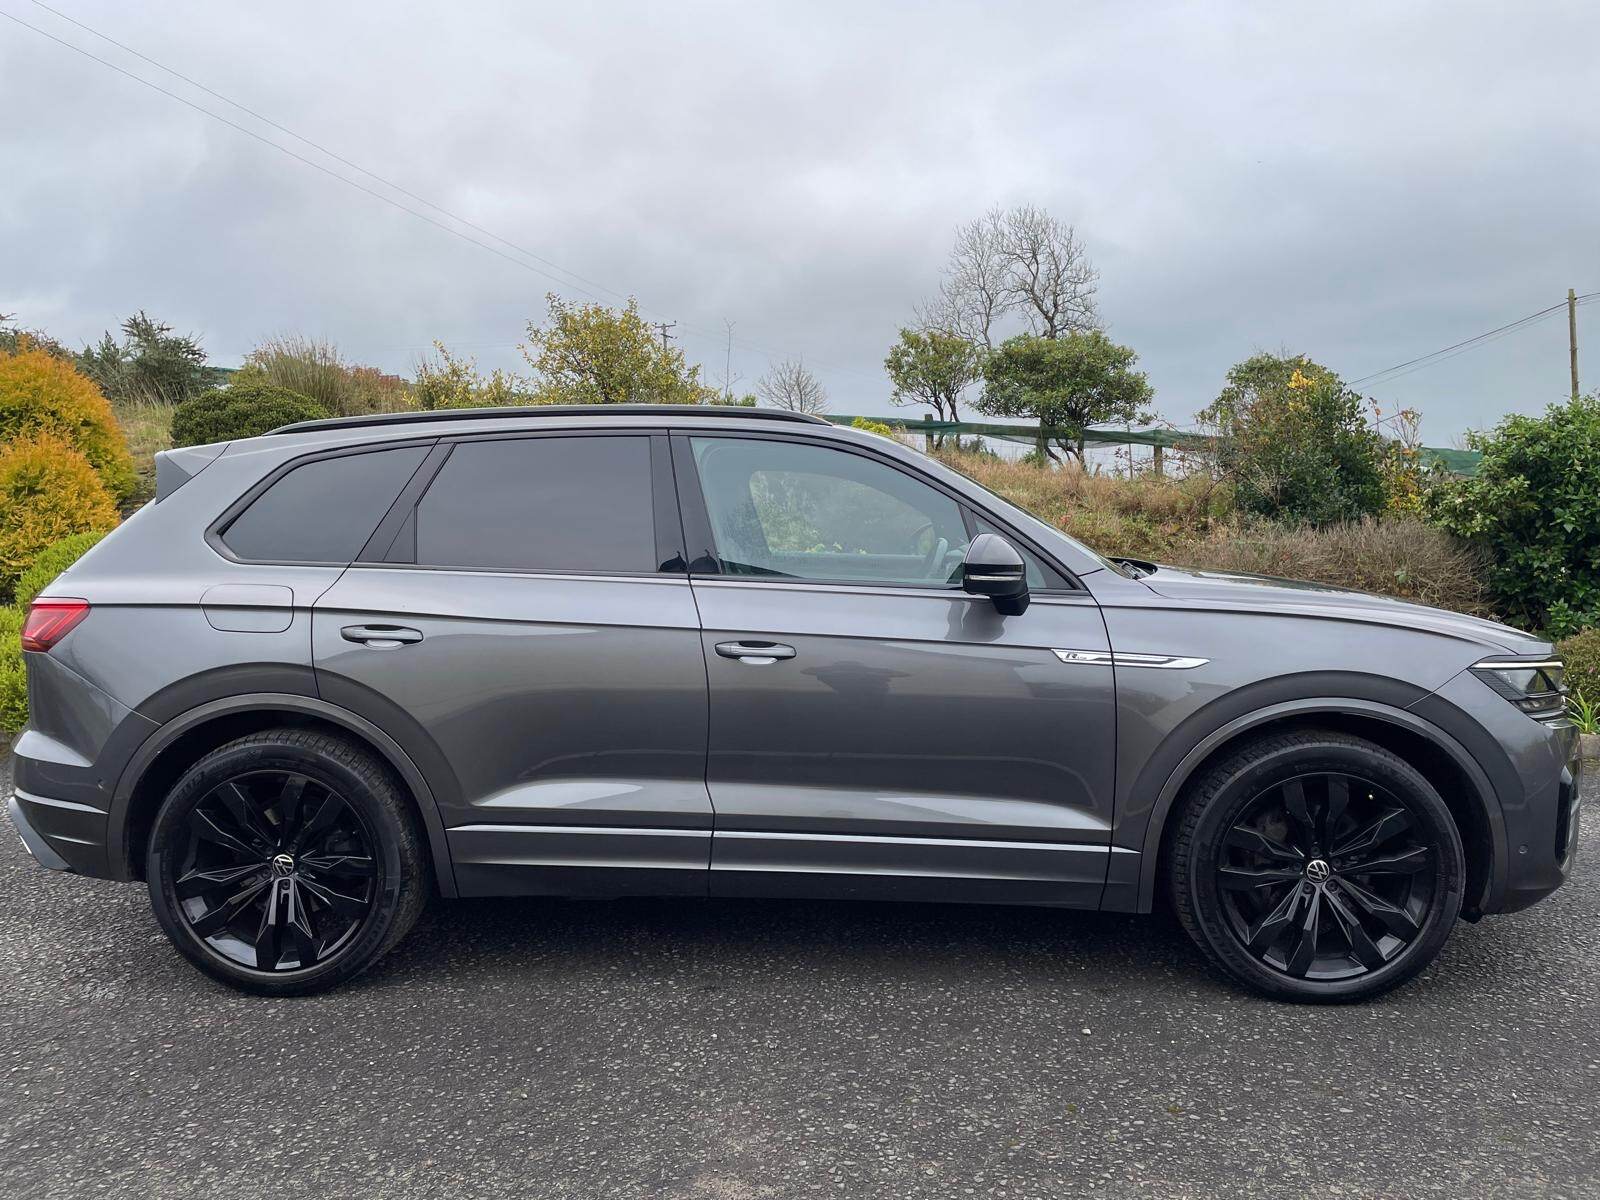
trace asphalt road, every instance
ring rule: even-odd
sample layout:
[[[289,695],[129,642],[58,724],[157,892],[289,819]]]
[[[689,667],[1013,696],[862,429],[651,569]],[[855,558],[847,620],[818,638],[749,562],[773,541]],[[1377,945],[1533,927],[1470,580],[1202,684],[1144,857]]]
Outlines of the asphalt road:
[[[1600,1192],[1600,821],[1590,815],[1575,881],[1532,911],[1458,928],[1438,964],[1402,992],[1366,1006],[1316,1010],[1258,1002],[1207,975],[1175,925],[1163,920],[1023,910],[790,903],[474,901],[436,904],[397,952],[356,985],[324,997],[278,1002],[235,995],[196,975],[162,940],[141,889],[38,871],[11,835],[0,839],[0,1194],[6,1197],[185,1196],[678,1197],[1252,1196],[1585,1196]]]

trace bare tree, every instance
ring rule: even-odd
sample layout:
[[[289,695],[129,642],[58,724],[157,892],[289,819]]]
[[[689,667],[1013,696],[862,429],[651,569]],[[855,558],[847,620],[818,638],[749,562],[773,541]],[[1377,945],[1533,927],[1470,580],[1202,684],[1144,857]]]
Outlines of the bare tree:
[[[997,324],[1007,316],[1018,313],[1034,334],[1051,339],[1099,327],[1094,299],[1099,278],[1072,226],[1031,205],[1006,210],[994,208],[983,217],[959,227],[936,297],[916,311],[922,331],[954,333],[986,351],[994,349]]]
[[[824,387],[799,359],[786,359],[773,365],[756,383],[756,391],[762,401],[775,407],[812,415],[819,415],[827,412],[828,400]]]
[[[981,218],[960,226],[936,297],[917,312],[922,330],[953,333],[986,350],[992,349],[994,324],[1011,306],[1009,268],[1004,241],[1006,233],[1003,212],[997,207]]]
[[[1033,334],[1051,339],[1096,328],[1099,322],[1094,300],[1099,278],[1072,226],[1033,206],[1019,206],[1005,213],[1000,244],[1006,271],[1006,307],[1023,312]]]

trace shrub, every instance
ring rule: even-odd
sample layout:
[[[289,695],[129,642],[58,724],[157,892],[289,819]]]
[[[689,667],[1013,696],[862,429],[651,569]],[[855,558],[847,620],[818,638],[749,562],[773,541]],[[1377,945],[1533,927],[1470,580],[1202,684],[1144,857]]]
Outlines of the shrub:
[[[110,495],[118,502],[128,496],[134,488],[135,476],[125,441],[108,401],[89,379],[75,369],[70,363],[43,350],[28,348],[13,354],[0,352],[0,445],[45,436],[62,441],[82,455],[97,472]]]
[[[1485,548],[1493,556],[1489,583],[1500,605],[1515,619],[1559,637],[1600,624],[1600,430],[1600,396],[1594,394],[1550,407],[1542,418],[1518,415],[1507,418],[1491,434],[1469,434],[1469,444],[1483,455],[1476,475],[1437,487],[1428,498],[1429,513],[1441,526]]]
[[[1269,518],[1321,524],[1378,514],[1385,506],[1384,441],[1365,423],[1360,396],[1345,387],[1335,374],[1306,358],[1258,354],[1229,370],[1227,384],[1216,401],[1199,415],[1217,427],[1216,461],[1222,473],[1233,480],[1240,510]]]
[[[20,644],[22,611],[12,608],[0,608],[0,733],[16,733],[25,724],[27,713],[26,679]]]
[[[195,336],[174,334],[172,326],[149,317],[142,310],[122,323],[123,340],[120,344],[108,330],[97,346],[86,347],[77,358],[77,365],[113,403],[139,402],[173,404],[215,385],[218,372],[207,365],[207,355]]]
[[[895,437],[895,429],[886,423],[858,416],[851,423],[851,428],[857,429],[891,438]]]
[[[1565,681],[1571,691],[1591,704],[1600,703],[1600,627],[1585,630],[1557,643],[1557,649],[1566,662]]]
[[[63,572],[106,536],[107,529],[94,529],[70,536],[45,548],[19,577],[15,590],[14,605],[23,611]]]
[[[327,407],[305,396],[271,384],[258,372],[241,371],[228,387],[200,394],[177,405],[172,418],[171,436],[173,445],[180,447],[258,436],[280,426],[300,421],[322,419],[333,415]]]
[[[247,363],[261,373],[267,382],[305,397],[325,407],[331,415],[346,416],[392,411],[413,407],[405,381],[374,368],[346,364],[336,346],[328,341],[296,335],[285,335],[268,339],[247,357]]]
[[[435,342],[435,355],[418,361],[413,392],[414,403],[421,409],[432,410],[515,405],[529,402],[525,381],[497,369],[487,376],[482,376],[473,359],[456,357],[441,343]]]
[[[43,550],[68,536],[91,530],[108,530],[117,523],[117,512],[109,493],[86,458],[63,440],[47,435],[13,443],[0,451],[0,596],[10,596],[19,578]]]

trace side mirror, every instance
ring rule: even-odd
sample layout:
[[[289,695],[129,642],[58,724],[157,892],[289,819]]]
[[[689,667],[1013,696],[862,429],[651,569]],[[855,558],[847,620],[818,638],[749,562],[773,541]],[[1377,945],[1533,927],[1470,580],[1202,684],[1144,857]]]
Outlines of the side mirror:
[[[1004,615],[1019,615],[1028,608],[1029,600],[1025,561],[1017,550],[999,534],[981,533],[973,540],[965,556],[962,574],[963,590],[970,594],[988,597],[994,601],[997,610]]]

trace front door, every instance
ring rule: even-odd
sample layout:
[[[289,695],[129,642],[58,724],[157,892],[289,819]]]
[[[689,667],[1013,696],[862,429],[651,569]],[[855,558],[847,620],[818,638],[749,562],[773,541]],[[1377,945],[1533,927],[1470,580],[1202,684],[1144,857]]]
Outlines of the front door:
[[[1102,615],[1090,596],[1031,555],[1033,603],[1022,616],[1002,616],[991,601],[964,594],[959,585],[961,557],[981,521],[956,496],[891,459],[862,449],[774,435],[707,434],[674,437],[674,458],[694,563],[691,568],[710,690],[708,784],[716,812],[711,888],[714,894],[859,896],[1098,905],[1109,855],[1114,741],[1113,685],[1109,666],[1065,665],[1054,649],[1108,650]]]
[[[696,612],[683,562],[665,435],[554,433],[441,442],[448,455],[429,480],[413,481],[364,554],[316,604],[313,620],[314,663],[323,697],[363,714],[408,748],[436,791],[461,894],[705,893],[712,811],[705,785],[706,687]]]

